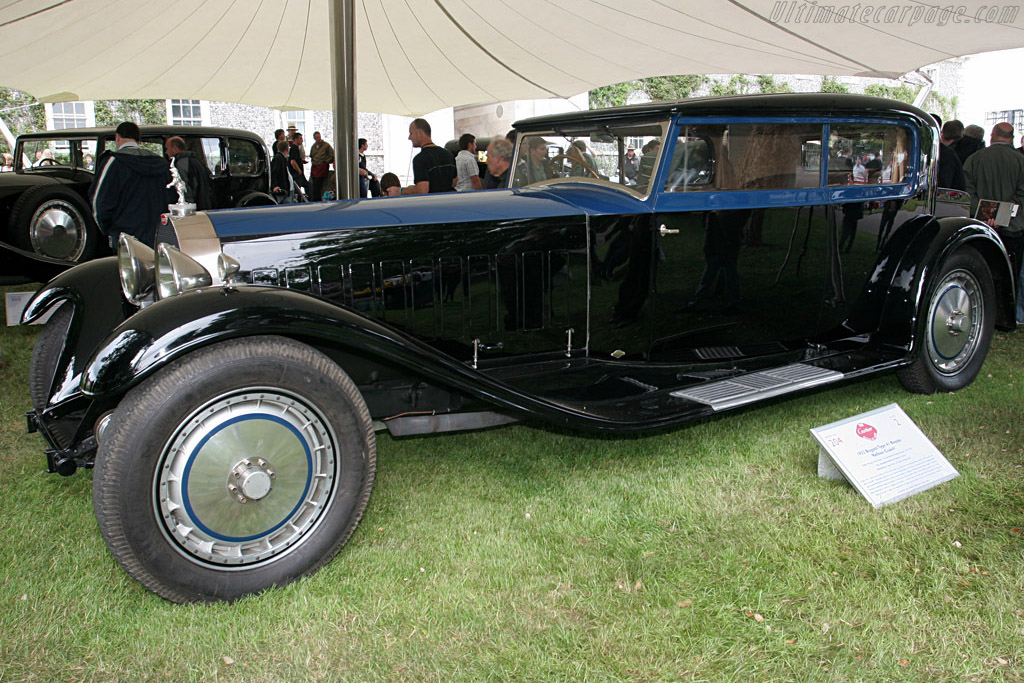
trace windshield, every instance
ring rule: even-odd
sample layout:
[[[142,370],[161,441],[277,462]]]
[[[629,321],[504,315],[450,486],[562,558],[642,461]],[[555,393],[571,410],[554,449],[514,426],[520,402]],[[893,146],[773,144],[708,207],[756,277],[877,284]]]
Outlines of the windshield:
[[[510,179],[510,187],[520,187],[558,180],[565,180],[612,185],[641,196],[647,196],[652,177],[658,168],[658,159],[668,125],[668,119],[640,123],[626,122],[615,124],[589,124],[540,132],[527,132],[519,135],[516,159]]]

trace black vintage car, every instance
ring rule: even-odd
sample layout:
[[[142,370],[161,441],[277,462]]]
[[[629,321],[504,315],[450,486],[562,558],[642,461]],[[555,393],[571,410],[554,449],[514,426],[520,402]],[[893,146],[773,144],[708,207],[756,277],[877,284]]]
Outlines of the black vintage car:
[[[115,128],[105,127],[56,130],[20,135],[15,145],[13,173],[0,173],[0,241],[37,255],[63,261],[79,262],[110,253],[98,232],[88,201],[88,191],[93,179],[95,161],[104,150],[113,147]],[[141,127],[142,139],[139,144],[163,156],[165,140],[173,136],[183,137],[186,147],[209,168],[217,208],[255,206],[276,204],[269,191],[269,169],[265,144],[258,135],[240,130],[211,127],[151,125]]]
[[[203,213],[172,221],[152,250],[126,236],[118,256],[77,266],[44,286],[25,309],[25,323],[51,312],[32,359],[30,427],[47,438],[49,470],[65,474],[94,465],[94,506],[102,533],[117,561],[146,587],[173,601],[230,599],[294,580],[326,563],[351,536],[368,502],[376,471],[375,429],[401,436],[478,428],[525,420],[598,433],[665,429],[751,403],[891,369],[914,392],[954,391],[971,383],[985,359],[994,328],[1013,329],[1013,278],[1003,246],[991,228],[969,218],[936,218],[934,180],[939,134],[930,115],[900,102],[856,96],[787,94],[679,101],[519,121],[510,189]],[[644,154],[635,175],[622,172],[630,144]]]

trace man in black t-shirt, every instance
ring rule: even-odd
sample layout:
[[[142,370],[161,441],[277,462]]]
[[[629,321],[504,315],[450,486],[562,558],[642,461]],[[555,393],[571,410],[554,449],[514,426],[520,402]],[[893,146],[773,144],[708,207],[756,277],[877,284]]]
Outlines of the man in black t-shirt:
[[[419,194],[454,191],[454,183],[457,177],[457,171],[454,158],[447,150],[434,144],[431,139],[431,129],[429,123],[420,117],[410,123],[409,138],[415,148],[420,148],[420,152],[413,159],[413,184],[403,189],[401,194]]]
[[[301,148],[303,137],[301,133],[295,132],[291,138],[288,156],[289,160],[289,169],[294,182],[297,186],[301,187],[307,198],[311,196],[312,190],[309,182],[304,173],[303,162]]]

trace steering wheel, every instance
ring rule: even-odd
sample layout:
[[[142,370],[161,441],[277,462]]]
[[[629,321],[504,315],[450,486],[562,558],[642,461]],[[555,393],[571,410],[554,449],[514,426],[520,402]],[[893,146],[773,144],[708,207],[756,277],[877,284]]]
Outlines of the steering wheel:
[[[53,165],[57,165],[56,159],[50,158],[44,158],[39,159],[38,166],[47,165],[45,164]]]
[[[562,159],[568,159],[571,164],[582,166],[593,178],[600,179],[601,177],[599,173],[591,167],[584,161],[577,157],[564,153],[562,153],[555,156],[550,159],[551,164]]]

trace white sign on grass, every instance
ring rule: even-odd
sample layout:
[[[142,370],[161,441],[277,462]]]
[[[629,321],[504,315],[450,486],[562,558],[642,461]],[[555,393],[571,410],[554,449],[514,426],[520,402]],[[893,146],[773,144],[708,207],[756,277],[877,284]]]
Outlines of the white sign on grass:
[[[818,468],[819,476],[836,480],[847,480],[876,508],[902,499],[957,477],[959,473],[896,403],[878,409],[812,429],[811,433],[820,444]]]
[[[6,320],[7,326],[16,326],[20,324],[21,316],[30,299],[34,296],[35,292],[9,292],[5,293],[5,298]],[[52,309],[33,324],[42,324],[46,322],[52,314],[55,309]]]

